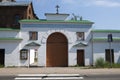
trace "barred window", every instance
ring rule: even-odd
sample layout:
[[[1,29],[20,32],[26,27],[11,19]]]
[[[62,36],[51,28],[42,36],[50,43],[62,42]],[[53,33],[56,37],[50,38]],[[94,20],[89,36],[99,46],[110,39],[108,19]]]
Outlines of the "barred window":
[[[77,38],[77,40],[84,40],[84,32],[76,32]]]
[[[29,34],[29,40],[38,40],[38,32],[34,31],[30,31]]]
[[[28,50],[26,49],[22,49],[20,52],[20,60],[27,60],[28,58]]]

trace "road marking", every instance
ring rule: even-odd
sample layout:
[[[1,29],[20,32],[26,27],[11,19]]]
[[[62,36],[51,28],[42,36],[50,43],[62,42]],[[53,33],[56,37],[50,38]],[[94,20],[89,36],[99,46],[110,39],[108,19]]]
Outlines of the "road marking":
[[[79,77],[81,75],[77,74],[18,74],[18,76],[47,76],[51,77],[55,76],[59,77],[60,76],[64,76],[64,77],[68,76],[75,77],[73,76],[77,77],[78,76]]]
[[[23,76],[42,76],[40,77],[44,76],[47,76],[47,74],[19,74],[17,75],[22,77]]]
[[[20,78],[19,76],[19,78],[15,78],[15,80],[41,80],[42,78],[30,77],[26,77],[28,78],[24,77]]]
[[[49,78],[45,78],[43,79],[50,80],[55,80],[53,79],[57,80],[55,79],[64,80],[64,79],[67,80],[71,80],[71,79],[75,80],[80,79],[78,80],[83,79],[85,78],[81,77],[47,77]]]
[[[53,77],[51,76],[63,77],[68,77],[66,76],[74,77],[81,76],[78,74],[47,74],[47,76]]]
[[[63,79],[67,80],[71,80],[71,79],[75,80],[79,79],[77,80],[84,79],[83,77],[53,77],[43,78],[39,77],[41,78],[31,77],[26,77],[28,78],[24,77],[20,78],[19,76],[19,78],[15,78],[15,80],[44,80],[42,79],[47,80],[55,80],[53,79],[57,80],[55,79],[63,80]]]
[[[14,79],[17,80],[54,80],[58,79],[61,80],[65,79],[66,80],[72,80],[70,79],[75,80],[85,79],[78,74],[20,74]]]

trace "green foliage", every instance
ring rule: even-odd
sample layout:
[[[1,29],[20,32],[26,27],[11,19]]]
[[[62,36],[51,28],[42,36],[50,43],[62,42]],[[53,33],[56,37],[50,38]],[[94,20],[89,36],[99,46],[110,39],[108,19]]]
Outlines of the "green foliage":
[[[112,64],[112,67],[115,68],[120,68],[120,63],[115,63],[117,64]]]
[[[105,66],[105,62],[103,58],[98,58],[100,59],[97,59],[95,63],[95,67],[99,68],[103,68]]]
[[[80,67],[77,63],[74,67]]]
[[[35,62],[37,62],[39,60],[36,58],[34,58]]]
[[[104,59],[102,58],[100,58],[96,60],[95,65],[96,68],[112,68],[110,67],[115,68],[120,68],[120,64],[119,63],[115,63],[111,65],[109,62],[104,61]]]
[[[104,68],[111,68],[111,66],[109,62],[105,62],[104,64]]]
[[[17,66],[7,66],[7,68],[15,68]]]
[[[4,66],[5,65],[1,65],[0,63],[0,68],[3,68]]]

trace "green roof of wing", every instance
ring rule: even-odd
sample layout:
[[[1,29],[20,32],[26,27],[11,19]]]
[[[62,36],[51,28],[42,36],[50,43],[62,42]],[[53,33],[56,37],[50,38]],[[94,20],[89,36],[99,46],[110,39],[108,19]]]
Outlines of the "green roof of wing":
[[[91,40],[96,41],[107,41],[109,39],[105,38],[94,38]],[[113,42],[116,41],[120,41],[120,38],[113,38]]]
[[[0,31],[14,31],[12,30],[16,31],[20,31],[20,29],[16,29],[10,28],[0,28]]]
[[[20,38],[0,38],[0,40],[23,40]]]
[[[107,32],[111,33],[109,32],[114,33],[119,33],[120,31],[120,30],[105,30],[99,29],[101,30],[91,30],[94,32],[99,32],[97,33],[102,32],[107,33]]]

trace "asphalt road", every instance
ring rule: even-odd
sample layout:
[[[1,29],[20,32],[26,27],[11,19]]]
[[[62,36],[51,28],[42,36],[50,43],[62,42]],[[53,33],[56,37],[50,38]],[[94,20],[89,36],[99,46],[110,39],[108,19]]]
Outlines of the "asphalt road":
[[[91,75],[85,76],[84,75],[84,80],[120,80],[120,74],[116,74],[118,75],[93,75],[89,76]]]
[[[81,76],[85,79],[82,80],[120,80],[120,74],[116,75],[85,75]],[[16,80],[14,79],[18,76],[0,76],[0,80]],[[68,79],[70,80],[74,80],[76,79]],[[52,79],[55,80],[60,80],[58,79]],[[76,80],[81,80],[82,79],[78,79]],[[44,80],[43,78],[42,80]],[[62,80],[64,80],[63,78]],[[48,78],[48,80],[49,80],[49,79]],[[65,78],[65,80],[66,80],[66,79]]]
[[[14,80],[15,76],[0,76],[0,80]]]

